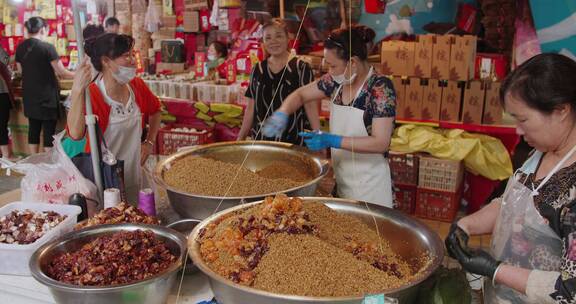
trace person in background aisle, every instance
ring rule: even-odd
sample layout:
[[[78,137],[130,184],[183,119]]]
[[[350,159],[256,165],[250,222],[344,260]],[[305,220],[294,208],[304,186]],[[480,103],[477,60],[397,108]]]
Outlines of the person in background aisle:
[[[576,94],[574,76],[576,72],[576,62],[569,58],[558,54],[545,53],[532,57],[507,76],[500,89],[500,97],[505,110],[517,119],[516,130],[535,151],[509,180],[504,194],[477,212],[454,222],[445,243],[450,256],[458,260],[466,271],[485,276],[484,285],[486,303],[576,303]],[[467,243],[469,236],[487,234],[492,233],[491,252],[469,248]]]
[[[23,84],[24,115],[29,119],[29,129],[28,138],[30,154],[39,153],[40,134],[43,129],[43,138],[45,151],[52,147],[52,137],[55,133],[56,125],[60,112],[60,94],[57,76],[66,79],[74,78],[74,73],[69,71],[64,67],[54,46],[42,40],[48,33],[47,22],[41,17],[32,17],[24,23],[29,37],[19,44],[16,51],[16,60],[18,67],[22,72]]]
[[[142,79],[136,77],[135,59],[133,55],[134,39],[130,36],[107,33],[85,41],[85,51],[91,61],[86,60],[79,66],[72,90],[72,104],[67,119],[67,126],[68,134],[72,139],[77,140],[84,138],[86,133],[84,112],[85,96],[85,91],[88,87],[94,113],[98,118],[98,125],[110,150],[119,159],[124,160],[125,182],[127,195],[130,202],[136,203],[141,177],[141,166],[152,153],[157,133],[160,126],[160,103],[157,97],[151,92]],[[146,139],[142,142],[141,138],[147,121],[149,128]],[[91,74],[92,65],[101,75],[94,80]],[[84,148],[88,151],[89,145]]]
[[[105,27],[105,32],[107,33],[111,33],[118,34],[120,31],[120,24],[119,20],[115,17],[110,17],[106,19],[104,27]]]
[[[217,76],[220,78],[226,78],[226,75],[218,75],[218,67],[224,63],[228,55],[228,49],[225,43],[218,41],[214,41],[216,42],[211,43],[208,49],[207,53],[207,57],[208,61],[207,65],[209,72],[210,78],[217,78]]]
[[[11,82],[11,72],[9,66],[9,56],[5,50],[0,46],[0,153],[2,158],[9,159],[11,158],[11,153],[9,145],[8,130],[7,126],[9,121],[10,109],[12,108],[14,100],[13,98]]]
[[[286,130],[272,136],[264,136],[260,130],[267,117],[280,107],[286,97],[299,88],[313,81],[313,74],[309,64],[295,57],[291,58],[288,43],[288,34],[285,24],[276,18],[263,26],[263,45],[269,57],[253,67],[250,78],[250,83],[245,95],[249,100],[248,105],[245,110],[242,126],[238,136],[238,140],[245,140],[249,135],[252,139],[261,140],[278,140],[303,146],[303,138],[298,135],[306,129],[318,130],[320,128],[318,102],[319,98],[305,106],[305,111],[300,109],[296,111],[291,115],[286,117]]]
[[[338,197],[360,200],[385,206],[392,207],[392,188],[390,170],[387,155],[394,126],[396,97],[392,82],[386,77],[376,72],[367,61],[367,44],[375,38],[375,32],[366,26],[354,26],[333,31],[325,41],[324,59],[329,72],[317,81],[299,89],[287,97],[282,105],[267,121],[263,129],[264,136],[275,136],[282,133],[286,127],[289,115],[309,102],[331,96],[330,133],[318,132],[302,133],[308,148],[314,151],[331,148],[332,163],[335,173]]]

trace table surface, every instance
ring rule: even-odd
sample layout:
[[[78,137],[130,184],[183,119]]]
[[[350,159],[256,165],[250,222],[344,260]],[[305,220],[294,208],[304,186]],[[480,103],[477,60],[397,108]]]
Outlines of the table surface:
[[[34,280],[31,276],[26,276],[4,275],[0,274],[0,303],[21,304],[40,304],[55,303],[50,293],[48,288]],[[206,276],[200,272],[193,274],[178,278],[182,283],[181,291],[179,299],[177,296],[179,284],[175,284],[172,294],[168,299],[167,304],[195,304],[199,302],[209,300],[213,298],[213,294],[211,290]],[[17,189],[0,195],[0,207],[12,202],[19,201],[22,193]]]

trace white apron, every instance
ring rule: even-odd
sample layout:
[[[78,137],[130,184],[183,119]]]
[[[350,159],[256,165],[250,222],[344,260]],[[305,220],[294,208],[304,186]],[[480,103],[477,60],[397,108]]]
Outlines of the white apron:
[[[141,168],[140,164],[141,160],[140,154],[141,150],[142,123],[141,111],[135,101],[135,97],[132,88],[129,86],[130,96],[129,100],[125,106],[111,99],[107,94],[102,81],[97,82],[106,102],[111,106],[111,110],[109,120],[109,124],[103,136],[107,143],[110,151],[119,159],[124,161],[124,175],[127,198],[129,203],[133,204],[137,204],[138,194],[141,178]],[[116,108],[124,109],[123,113],[115,112]]]
[[[527,269],[536,269],[546,271],[560,271],[562,256],[562,241],[549,225],[548,220],[542,217],[535,206],[534,197],[542,187],[562,166],[566,161],[576,150],[576,145],[548,174],[536,189],[528,187],[519,181],[519,174],[514,174],[509,180],[502,201],[501,209],[494,228],[491,246],[491,252],[494,258],[511,265]],[[484,284],[486,303],[529,303],[526,296],[514,290],[503,285],[493,286],[489,279]],[[534,173],[543,153],[535,152],[526,162],[521,169],[525,174]],[[533,253],[543,250],[547,251],[553,259],[547,258],[545,263],[541,263]]]
[[[334,169],[339,197],[363,201],[389,207],[393,206],[391,178],[388,160],[382,154],[362,153],[353,152],[342,149],[331,148],[332,164]],[[369,135],[364,124],[364,111],[354,107],[355,102],[359,95],[365,83],[372,74],[372,67],[363,84],[358,90],[353,102],[348,106],[334,104],[334,97],[331,103],[330,126],[330,132],[337,135],[349,137],[364,137]],[[337,96],[342,87],[342,84],[334,94]]]

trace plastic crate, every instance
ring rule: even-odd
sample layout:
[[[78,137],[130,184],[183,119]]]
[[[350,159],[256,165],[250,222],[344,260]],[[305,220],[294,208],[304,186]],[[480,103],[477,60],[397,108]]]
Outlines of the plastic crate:
[[[168,155],[177,152],[179,148],[183,147],[207,144],[214,142],[214,133],[212,128],[201,127],[197,125],[179,124],[170,124],[159,130],[157,142],[158,144],[158,153],[161,155]],[[193,128],[199,130],[198,132],[190,132],[176,131],[177,128]]]
[[[402,185],[394,184],[394,208],[408,214],[414,214],[415,210],[416,197],[417,187],[414,185]]]
[[[0,217],[8,214],[15,210],[19,210],[23,211],[27,209],[37,212],[48,211],[54,211],[61,215],[67,215],[66,219],[48,231],[41,237],[31,244],[27,244],[21,245],[0,243],[0,274],[23,275],[30,275],[30,271],[28,266],[30,258],[35,251],[44,244],[68,232],[72,231],[77,221],[77,217],[81,212],[81,207],[70,205],[38,203],[13,202],[0,208]]]
[[[389,160],[392,180],[395,184],[410,185],[414,186],[418,185],[419,163],[419,158],[417,154],[409,153],[397,153],[391,152],[389,155]]]
[[[462,195],[461,189],[456,192],[450,192],[434,190],[430,189],[418,188],[416,192],[416,198],[415,215],[419,217],[428,219],[448,222],[452,222],[456,216],[459,208]]]
[[[440,159],[429,156],[421,156],[419,158],[419,163],[418,184],[419,188],[438,190],[442,191],[455,192],[459,189],[463,181],[464,169],[462,162],[458,161]]]

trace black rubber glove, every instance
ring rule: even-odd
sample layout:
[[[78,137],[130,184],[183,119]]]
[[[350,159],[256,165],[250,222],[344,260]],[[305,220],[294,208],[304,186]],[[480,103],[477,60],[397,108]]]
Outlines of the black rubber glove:
[[[453,253],[455,257],[460,263],[463,269],[471,273],[477,274],[489,277],[492,280],[497,269],[501,262],[496,260],[487,252],[483,250],[477,249],[471,249],[467,250],[462,247],[459,242],[451,242],[449,245],[448,251]]]
[[[456,255],[451,248],[457,245],[464,246],[464,248],[468,248],[468,241],[469,237],[467,233],[461,228],[457,224],[457,222],[455,222],[451,225],[449,233],[445,240],[445,245],[447,249],[449,256],[455,259],[457,259]]]

